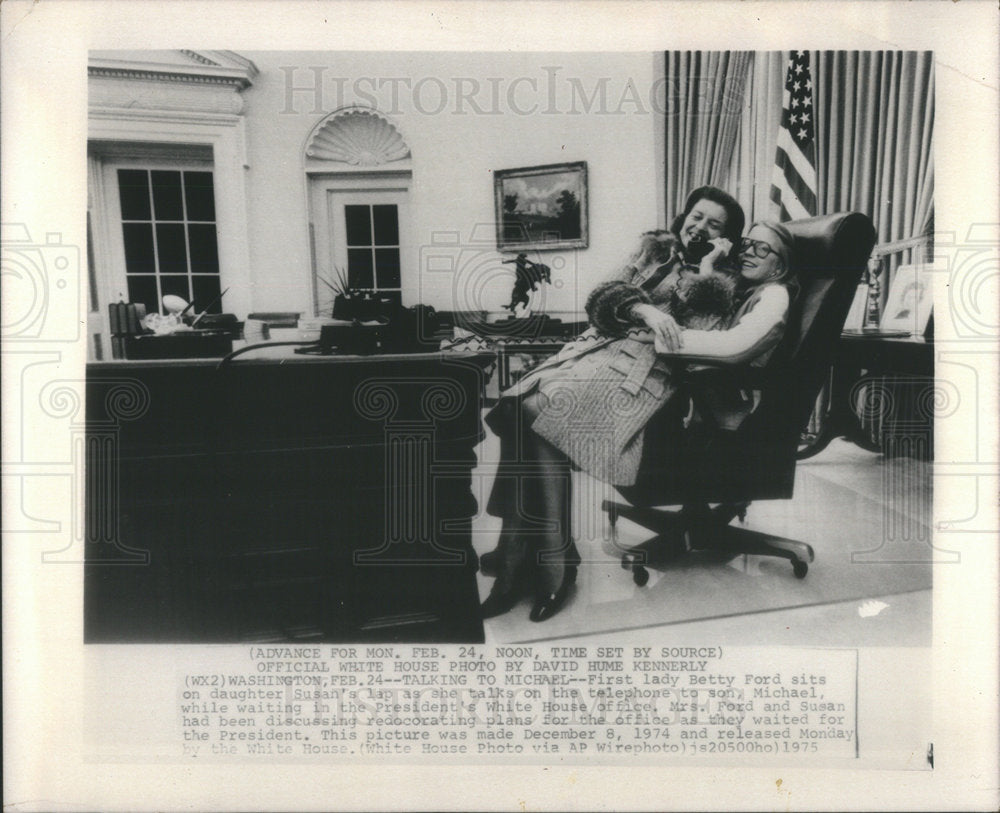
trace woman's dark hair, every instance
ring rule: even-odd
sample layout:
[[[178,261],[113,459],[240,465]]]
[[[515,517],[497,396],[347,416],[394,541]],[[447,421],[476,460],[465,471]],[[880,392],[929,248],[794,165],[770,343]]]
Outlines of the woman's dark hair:
[[[685,220],[696,204],[702,200],[708,200],[722,206],[727,214],[727,221],[722,235],[731,242],[733,246],[729,254],[729,259],[735,262],[738,258],[741,237],[745,226],[745,215],[741,206],[734,197],[719,188],[707,185],[698,188],[691,192],[687,199],[683,212],[678,215],[671,224],[670,230],[679,240],[681,229]]]

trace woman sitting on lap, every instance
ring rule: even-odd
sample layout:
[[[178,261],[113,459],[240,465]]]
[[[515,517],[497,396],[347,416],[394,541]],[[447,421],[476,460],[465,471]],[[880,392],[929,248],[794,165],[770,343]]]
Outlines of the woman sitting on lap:
[[[762,365],[783,334],[794,283],[789,262],[792,239],[786,228],[777,224],[756,224],[739,246],[739,264],[728,315],[689,310],[678,319],[670,313],[687,285],[686,275],[710,277],[726,267],[726,236],[734,219],[742,226],[742,210],[721,190],[696,190],[672,240],[660,240],[671,259],[663,266],[663,253],[649,251],[646,234],[637,261],[616,280],[600,286],[588,300],[588,314],[594,327],[505,391],[486,421],[501,439],[501,459],[487,511],[504,519],[497,550],[482,556],[483,571],[496,573],[495,585],[481,608],[484,618],[507,612],[528,589],[534,594],[530,620],[542,622],[560,610],[574,581],[580,558],[570,535],[570,470],[575,467],[614,485],[633,485],[639,467],[644,429],[650,418],[678,392],[670,371],[671,356],[688,355]],[[691,214],[703,218],[712,251],[695,269],[687,268],[685,238]],[[752,411],[753,403],[741,401],[726,414],[714,416],[731,429]]]

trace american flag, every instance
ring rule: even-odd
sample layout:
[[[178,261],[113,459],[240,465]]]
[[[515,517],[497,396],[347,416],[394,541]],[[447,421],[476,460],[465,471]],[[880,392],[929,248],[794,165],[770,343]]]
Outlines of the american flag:
[[[774,204],[776,216],[782,221],[813,216],[817,213],[816,202],[817,192],[814,129],[814,111],[812,101],[812,84],[808,51],[793,51],[790,57],[783,94],[781,121],[778,137],[775,164],[773,171],[770,198]]]

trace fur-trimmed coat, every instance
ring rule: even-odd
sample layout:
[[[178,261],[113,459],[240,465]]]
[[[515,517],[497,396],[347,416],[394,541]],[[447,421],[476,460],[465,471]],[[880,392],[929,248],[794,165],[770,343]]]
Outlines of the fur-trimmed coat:
[[[666,311],[683,274],[679,258],[651,291],[640,287],[658,269],[649,269],[644,273],[629,272],[598,287],[586,303],[592,327],[501,395],[501,404],[487,415],[487,423],[500,434],[512,410],[504,400],[521,398],[537,391],[545,397],[541,413],[530,428],[565,453],[575,464],[597,478],[616,485],[633,485],[641,462],[643,430],[650,419],[677,390],[671,376],[671,357],[656,353],[652,331],[634,324],[628,312],[638,302],[647,301]],[[683,353],[703,354],[736,362],[751,361],[762,363],[783,333],[789,298],[784,286],[765,285],[750,294],[731,317],[713,317],[685,331]],[[717,419],[726,428],[734,428],[753,410],[753,400],[720,398]]]

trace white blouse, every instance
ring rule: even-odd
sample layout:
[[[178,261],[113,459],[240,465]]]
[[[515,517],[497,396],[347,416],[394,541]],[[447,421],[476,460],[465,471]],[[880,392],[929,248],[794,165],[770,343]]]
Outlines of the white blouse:
[[[785,286],[778,284],[770,284],[761,287],[753,295],[735,324],[727,330],[708,330],[684,329],[681,333],[681,348],[677,351],[667,351],[657,336],[655,342],[657,353],[680,357],[692,356],[725,360],[737,363],[749,361],[773,347],[782,337],[790,303],[789,293]]]

